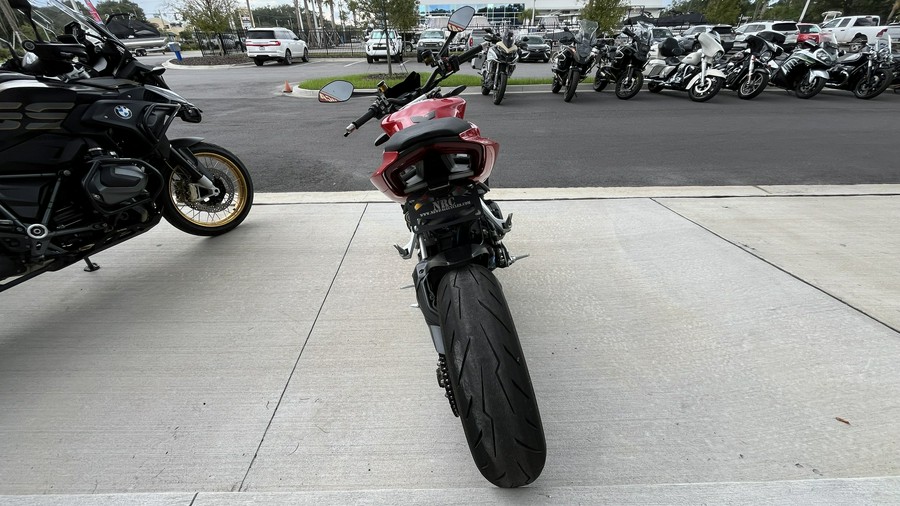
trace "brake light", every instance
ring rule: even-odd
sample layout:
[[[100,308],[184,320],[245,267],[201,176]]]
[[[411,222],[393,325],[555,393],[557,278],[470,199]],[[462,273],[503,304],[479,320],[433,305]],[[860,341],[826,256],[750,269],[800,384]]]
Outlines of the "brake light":
[[[272,41],[268,44],[266,45],[279,46],[281,45],[281,42],[276,40],[277,41]]]

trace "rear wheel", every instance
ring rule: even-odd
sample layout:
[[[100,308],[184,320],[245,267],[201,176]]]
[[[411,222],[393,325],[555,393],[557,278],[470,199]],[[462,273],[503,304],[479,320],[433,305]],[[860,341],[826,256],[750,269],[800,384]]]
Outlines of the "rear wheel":
[[[309,55],[308,48],[304,48],[303,54],[302,58],[301,58],[304,63],[308,63],[309,61]]]
[[[603,91],[605,89],[609,82],[601,73],[599,68],[594,78],[593,87],[594,91],[599,92]]]
[[[256,57],[258,58],[254,58],[254,62],[256,66],[262,66],[265,62],[266,61],[262,58]]]
[[[444,275],[438,287],[437,304],[446,353],[446,359],[455,402],[474,461],[485,478],[498,487],[518,487],[532,482],[541,474],[546,458],[546,445],[537,403],[519,340],[500,284],[489,270],[479,265],[466,265]]]
[[[507,83],[508,76],[504,73],[500,73],[498,76],[496,88],[494,89],[493,102],[495,105],[499,105],[502,101],[504,97]]]
[[[570,73],[566,91],[564,98],[564,102],[570,102],[574,96],[577,88],[578,83],[580,79],[580,72],[576,69],[571,69]]]
[[[769,75],[767,71],[754,71],[753,74],[749,74],[743,78],[737,90],[737,94],[739,98],[747,100],[754,98],[760,94],[766,87]]]
[[[627,73],[619,77],[616,82],[616,96],[620,99],[627,100],[634,97],[640,90],[643,84],[643,75],[639,72],[634,72],[632,69],[632,76],[629,80]]]
[[[825,86],[825,78],[817,77],[810,81],[809,78],[809,73],[801,79],[801,81],[796,85],[795,94],[798,98],[805,99],[811,98],[818,94]]]
[[[648,91],[652,93],[660,93],[663,89],[663,85],[659,83],[651,82],[652,83],[648,83]]]
[[[858,36],[851,40],[849,48],[849,52],[859,52],[866,45],[867,39],[861,36]]]
[[[891,82],[892,76],[882,69],[878,69],[873,71],[871,79],[861,78],[854,88],[854,94],[857,98],[864,99],[870,99],[879,95],[887,89]]]
[[[201,236],[212,236],[224,234],[238,226],[246,217],[250,210],[253,200],[253,185],[249,172],[239,158],[222,147],[207,143],[199,143],[189,148],[199,165],[212,175],[213,183],[219,190],[219,195],[207,197],[198,197],[187,176],[178,168],[170,174],[165,191],[164,204],[164,216],[169,223],[183,232]]]

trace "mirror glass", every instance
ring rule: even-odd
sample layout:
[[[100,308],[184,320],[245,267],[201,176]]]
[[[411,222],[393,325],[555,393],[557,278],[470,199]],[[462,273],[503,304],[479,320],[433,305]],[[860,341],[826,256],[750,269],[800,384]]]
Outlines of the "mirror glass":
[[[464,6],[453,12],[448,21],[448,30],[454,33],[458,33],[464,31],[473,18],[475,10],[472,6]]]
[[[347,81],[337,80],[327,84],[319,91],[318,98],[319,102],[327,103],[342,102],[347,101],[351,96],[354,90],[353,84]]]

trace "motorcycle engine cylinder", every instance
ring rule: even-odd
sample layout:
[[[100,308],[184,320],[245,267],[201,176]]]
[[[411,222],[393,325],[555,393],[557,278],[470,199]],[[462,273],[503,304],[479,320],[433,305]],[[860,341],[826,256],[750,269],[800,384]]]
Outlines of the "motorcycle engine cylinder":
[[[103,163],[93,175],[87,185],[87,190],[94,199],[106,205],[115,205],[137,196],[146,189],[148,181],[148,176],[144,169],[133,164]]]

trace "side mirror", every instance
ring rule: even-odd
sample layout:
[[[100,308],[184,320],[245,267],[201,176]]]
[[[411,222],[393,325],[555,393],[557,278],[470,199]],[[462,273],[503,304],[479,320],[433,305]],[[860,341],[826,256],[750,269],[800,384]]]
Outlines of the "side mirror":
[[[482,29],[487,33],[492,34],[495,32],[489,27]]]
[[[28,17],[31,18],[31,10],[32,12],[31,6],[27,0],[8,0],[8,2],[11,7],[20,11]]]
[[[426,50],[422,52],[422,61],[431,66],[434,61],[434,59],[433,54],[431,50]]]
[[[470,6],[464,6],[453,12],[449,19],[447,29],[453,33],[458,33],[464,31],[471,21],[476,10]]]
[[[347,81],[337,80],[329,83],[319,90],[318,97],[319,102],[328,103],[342,102],[346,101],[352,96],[354,89],[353,84]]]

